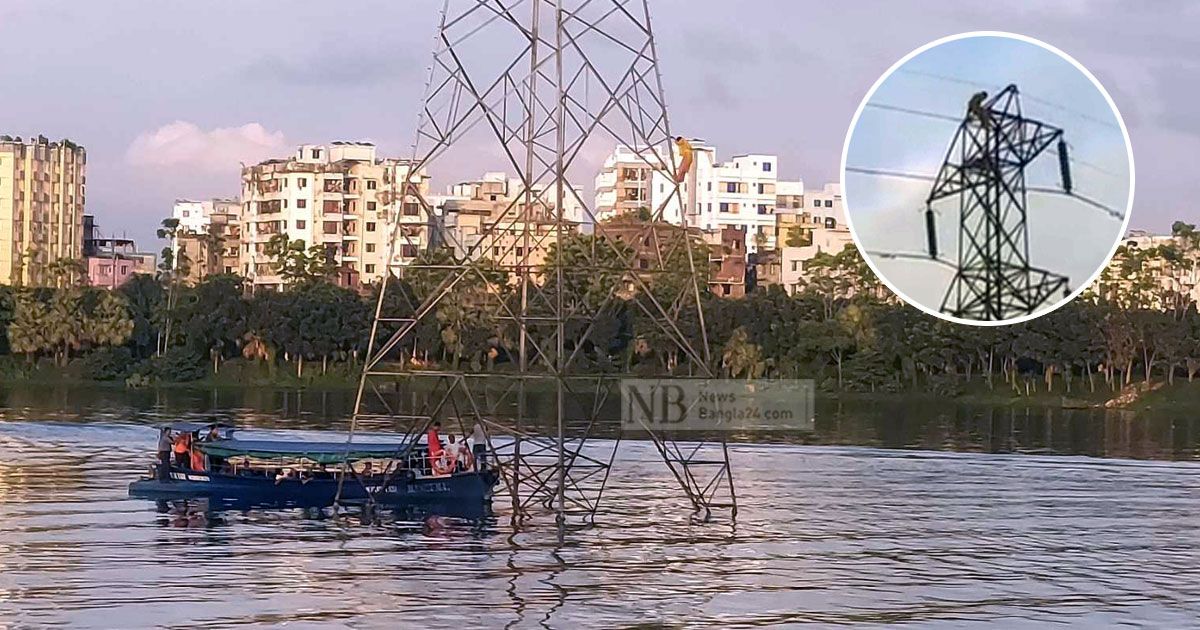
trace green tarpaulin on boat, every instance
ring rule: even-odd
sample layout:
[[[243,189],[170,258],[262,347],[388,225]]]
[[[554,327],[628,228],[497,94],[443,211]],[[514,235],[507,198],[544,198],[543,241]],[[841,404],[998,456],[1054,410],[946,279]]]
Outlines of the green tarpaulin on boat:
[[[207,442],[197,442],[197,446],[207,455],[229,459],[240,457],[250,457],[258,459],[303,459],[318,463],[330,464],[367,459],[388,459],[397,457],[405,446],[401,444],[378,444],[334,442],[303,442],[256,440],[227,439]]]

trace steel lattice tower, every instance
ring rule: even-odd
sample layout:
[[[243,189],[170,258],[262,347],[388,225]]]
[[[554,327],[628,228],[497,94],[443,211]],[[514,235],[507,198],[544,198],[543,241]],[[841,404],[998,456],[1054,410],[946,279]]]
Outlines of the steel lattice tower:
[[[636,147],[651,170],[669,174],[676,163],[647,0],[448,0],[443,10],[408,176],[392,182],[394,198],[419,211],[391,216],[392,243],[388,258],[392,279],[380,291],[352,428],[366,426],[400,429],[410,449],[433,421],[465,432],[477,421],[486,428],[516,520],[539,504],[552,510],[562,523],[568,516],[594,517],[619,445],[594,441],[605,399],[617,395],[613,370],[595,364],[596,345],[611,337],[604,323],[636,312],[657,352],[670,354],[678,374],[712,377],[697,271],[709,265],[707,251],[693,247],[698,231],[683,225],[662,222],[666,207],[684,208],[681,184],[631,232],[598,221],[577,183],[595,177],[595,156],[617,145]],[[445,217],[422,189],[420,173],[461,170],[457,160],[482,155],[501,160],[521,184],[521,191],[499,216],[487,218],[469,243],[447,228]],[[460,366],[437,370],[415,360],[421,337],[451,317],[461,317],[463,303],[496,324],[498,342],[512,358],[511,369],[503,371]],[[712,507],[735,506],[731,473],[725,441],[693,441],[685,445],[651,431],[658,452],[697,512],[707,517]],[[532,255],[594,225],[566,264],[565,250],[558,265],[548,265]],[[424,253],[416,262],[396,258],[399,248]],[[581,206],[583,217],[567,216],[564,207]]]
[[[978,111],[969,111],[959,126],[927,200],[927,206],[952,196],[959,199],[959,219],[957,272],[944,297],[940,310],[953,316],[972,320],[995,321],[1033,313],[1055,293],[1067,288],[1068,278],[1031,265],[1028,245],[1026,167],[1053,144],[1062,141],[1062,129],[1023,116],[1017,86],[1010,85],[986,101]]]

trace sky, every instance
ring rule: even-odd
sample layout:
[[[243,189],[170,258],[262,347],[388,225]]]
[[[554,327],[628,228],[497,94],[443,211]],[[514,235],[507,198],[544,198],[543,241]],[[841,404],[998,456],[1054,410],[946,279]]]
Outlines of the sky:
[[[1006,37],[981,36],[948,41],[920,53],[890,74],[871,96],[851,134],[846,156],[845,202],[855,233],[872,263],[901,294],[937,312],[955,271],[928,261],[879,257],[871,252],[927,253],[924,207],[932,182],[855,173],[853,167],[932,175],[938,172],[971,95],[983,89],[992,97],[1010,83],[1018,87],[1023,115],[1062,128],[1071,155],[1073,191],[1123,214],[1128,206],[1131,179],[1127,145],[1116,114],[1094,83],[1064,57],[1033,43]],[[1105,212],[1063,195],[1030,194],[1026,202],[1030,264],[1068,277],[1071,290],[1082,288],[1105,263],[1122,231],[1122,222]],[[940,258],[953,261],[958,257],[959,200],[956,196],[935,203]],[[1025,169],[1027,186],[1062,189],[1057,155],[1046,150]],[[946,115],[949,121],[876,107],[881,105]],[[1049,307],[1065,296],[1056,295]]]
[[[405,156],[411,143],[440,0],[363,0],[356,2],[206,0],[202,2],[167,0],[0,0],[0,133],[70,138],[88,148],[88,208],[107,234],[128,235],[155,249],[154,228],[170,212],[173,199],[237,195],[239,163],[289,155],[297,144],[345,140],[374,140],[384,154]],[[836,3],[789,0],[651,0],[660,63],[673,130],[717,144],[721,156],[752,152],[779,154],[780,176],[815,186],[837,180],[843,140],[855,109],[875,80],[900,57],[933,39],[967,30],[1004,30],[1027,34],[1059,47],[1088,67],[1109,90],[1129,125],[1138,169],[1137,197],[1131,227],[1164,231],[1175,218],[1199,221],[1200,180],[1187,167],[1200,152],[1200,109],[1193,104],[1200,85],[1200,4],[1185,2],[1138,3],[1076,0],[1001,3],[874,0]],[[448,177],[471,177],[498,165],[466,160]]]

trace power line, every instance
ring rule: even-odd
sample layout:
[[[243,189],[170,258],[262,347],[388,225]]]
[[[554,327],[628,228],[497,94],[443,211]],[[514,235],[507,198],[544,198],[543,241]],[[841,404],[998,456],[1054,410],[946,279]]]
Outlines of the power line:
[[[957,270],[957,266],[952,262],[943,258],[935,258],[926,253],[904,252],[888,252],[873,250],[869,250],[865,252],[870,255],[888,259],[895,259],[914,260],[932,262],[944,265]]]
[[[957,124],[961,123],[963,118],[935,112],[883,103],[868,102],[865,107],[908,114],[950,122]],[[1089,168],[1116,179],[1121,179],[1120,175],[1093,163],[1079,159],[1072,154],[1067,158],[1074,164]],[[1051,154],[1057,155],[1057,151],[1050,149]],[[1067,144],[1074,150],[1074,144]]]
[[[1079,194],[1075,192],[1068,192],[1058,189],[1046,187],[1027,187],[1027,191],[1036,193],[1060,195],[1072,198],[1109,214],[1112,218],[1123,221],[1125,217],[1123,213],[1112,208],[1093,199]]]
[[[1060,189],[1048,187],[1026,187],[1028,192],[1060,195],[1075,199],[1087,205],[1100,210],[1118,220],[1124,221],[1124,213],[1093,199],[1074,192],[1068,193]],[[854,167],[847,165],[845,171],[868,175],[926,181],[935,181],[936,177],[925,174],[891,170]]]
[[[867,102],[866,107],[911,114],[931,118],[957,123],[961,123],[963,117],[957,117],[916,109],[903,107],[881,103]]]
[[[956,77],[905,68],[895,70],[900,73],[918,76],[995,91],[1000,91],[1002,87],[992,84],[988,84]],[[1116,129],[1120,129],[1119,125],[1072,109],[1045,99],[1030,95],[1025,92],[1021,92],[1024,98],[1061,111],[1094,123]]]
[[[926,181],[933,181],[937,178],[933,176],[922,174],[899,171],[846,166],[845,171],[869,175],[910,179]]]

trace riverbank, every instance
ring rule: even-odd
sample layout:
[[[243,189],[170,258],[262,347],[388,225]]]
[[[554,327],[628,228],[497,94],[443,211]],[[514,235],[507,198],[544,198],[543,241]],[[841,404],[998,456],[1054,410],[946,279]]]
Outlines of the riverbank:
[[[968,382],[956,382],[951,389],[944,384],[921,384],[915,389],[873,392],[837,391],[832,383],[823,383],[818,395],[822,400],[832,402],[878,402],[882,404],[899,401],[921,403],[951,402],[978,405],[1048,408],[1119,408],[1132,411],[1200,409],[1200,380],[1190,383],[1180,378],[1173,384],[1158,383],[1148,388],[1138,382],[1118,392],[1098,382],[1096,391],[1091,391],[1085,381],[1075,380],[1069,392],[1060,378],[1047,391],[1044,381],[1021,381],[1016,388],[996,376],[990,385],[984,378],[977,377]],[[130,379],[118,371],[116,377],[96,378],[93,365],[79,359],[61,367],[48,360],[33,364],[6,356],[0,363],[0,382],[11,385],[78,386],[112,389],[164,388],[177,389],[232,389],[261,388],[330,391],[354,391],[358,386],[361,364],[341,362],[328,364],[310,363],[298,372],[294,364],[272,366],[264,362],[238,359],[223,361],[214,374],[209,366],[201,378],[182,381],[163,379]],[[548,381],[528,385],[533,390],[549,386]]]

